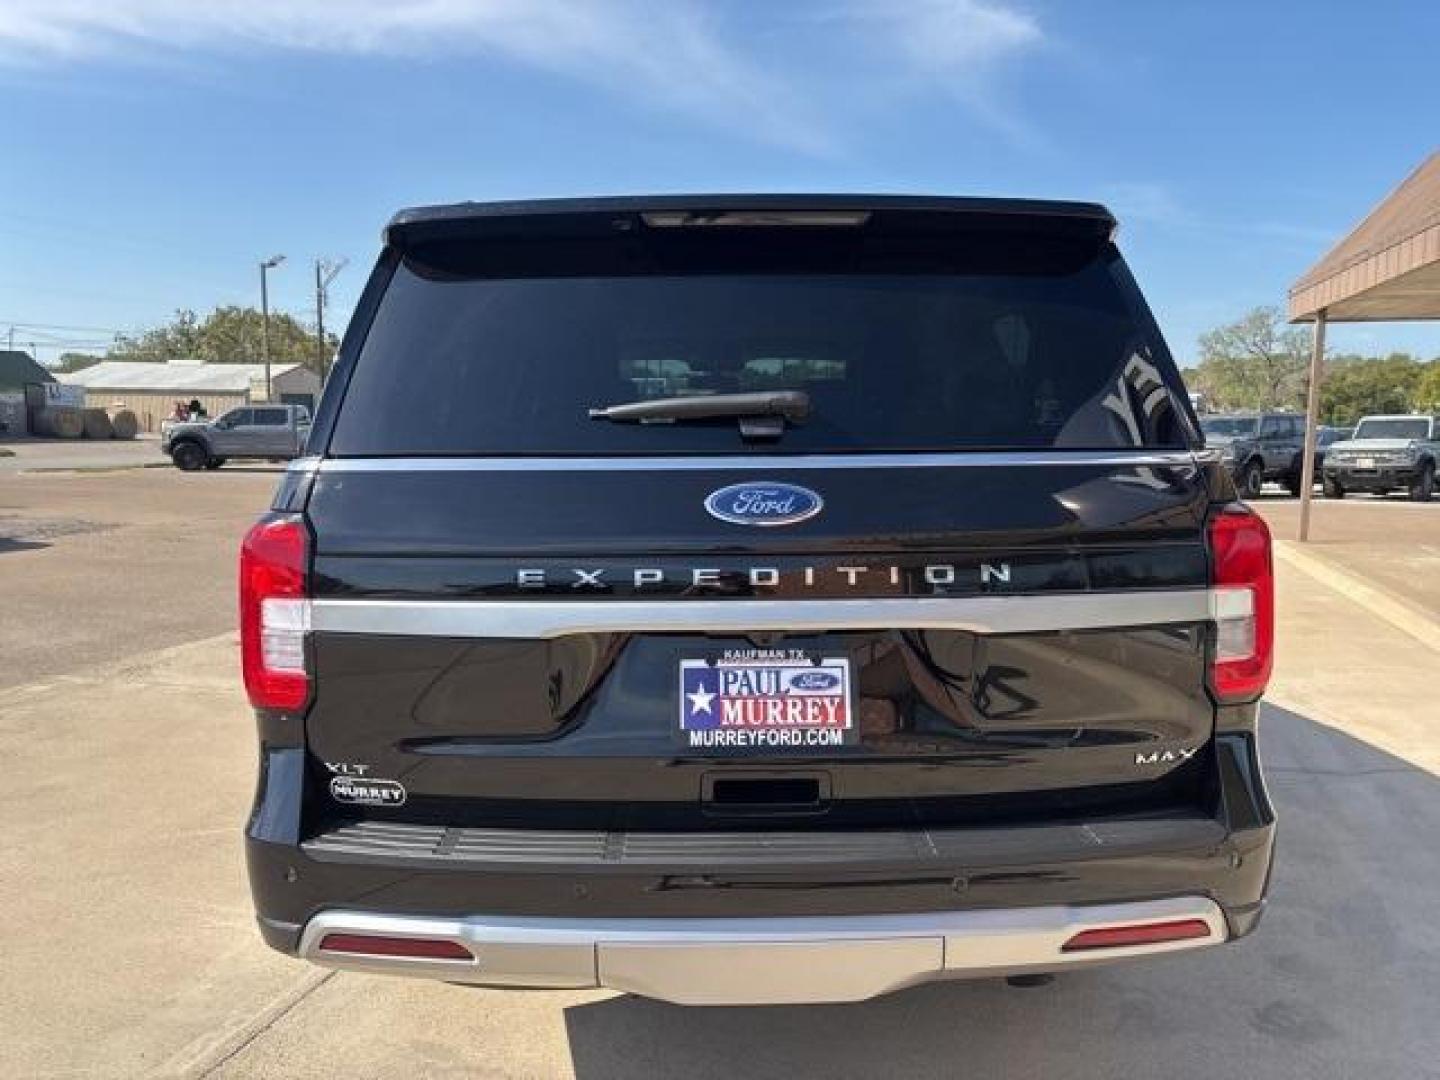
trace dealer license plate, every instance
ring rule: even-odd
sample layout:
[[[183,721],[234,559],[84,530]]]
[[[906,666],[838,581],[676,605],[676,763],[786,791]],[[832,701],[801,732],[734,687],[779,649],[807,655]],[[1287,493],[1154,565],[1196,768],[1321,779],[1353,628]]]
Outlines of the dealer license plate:
[[[1372,469],[1376,467],[1375,459],[1371,458],[1359,458],[1357,461],[1357,467],[1363,469]]]
[[[683,742],[692,749],[739,750],[820,750],[852,743],[856,731],[852,705],[850,664],[848,658],[813,658],[783,650],[734,650],[712,659],[682,659],[679,674],[679,731]]]

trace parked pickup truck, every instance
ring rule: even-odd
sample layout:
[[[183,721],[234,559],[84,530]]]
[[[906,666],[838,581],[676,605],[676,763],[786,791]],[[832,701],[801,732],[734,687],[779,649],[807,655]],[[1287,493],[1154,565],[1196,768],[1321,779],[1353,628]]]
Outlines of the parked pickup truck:
[[[1270,875],[1274,820],[1257,757],[1257,704],[1271,670],[1273,603],[1269,534],[1204,441],[1175,364],[1113,240],[1115,219],[1097,204],[987,199],[792,195],[630,198],[442,206],[399,213],[345,338],[310,440],[239,552],[242,668],[260,739],[257,798],[245,832],[250,879],[263,937],[278,950],[332,967],[503,987],[608,987],[683,1004],[853,1001],[932,979],[1037,975],[1218,945],[1255,928]]]
[[[1430,501],[1436,488],[1437,464],[1440,460],[1440,417],[1424,415],[1377,415],[1362,418],[1349,439],[1333,443],[1328,449],[1323,466],[1323,491],[1328,498],[1342,498],[1351,491],[1384,494],[1396,489],[1404,490],[1414,501]]]
[[[162,429],[161,447],[179,469],[190,471],[218,468],[231,458],[252,458],[276,460],[288,460],[304,454],[312,423],[309,411],[304,405],[284,404],[267,404],[234,408],[213,420],[171,422]]]

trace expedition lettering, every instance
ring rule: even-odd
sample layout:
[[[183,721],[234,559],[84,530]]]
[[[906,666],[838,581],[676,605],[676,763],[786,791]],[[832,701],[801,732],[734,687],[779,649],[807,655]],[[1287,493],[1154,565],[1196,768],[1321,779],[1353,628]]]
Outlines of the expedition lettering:
[[[774,588],[780,585],[782,571],[777,567],[758,566],[741,568],[700,567],[677,571],[651,567],[640,567],[614,573],[605,568],[571,568],[564,570],[526,568],[515,570],[515,586],[528,590],[567,589],[578,590],[609,590],[622,581],[637,591],[661,590],[668,586],[713,587],[743,583],[752,588]],[[805,587],[823,587],[832,583],[858,589],[870,584],[899,588],[908,576],[927,586],[950,586],[962,581],[962,575],[976,571],[951,564],[930,564],[908,570],[897,565],[881,566],[845,565],[826,568],[807,566],[796,568],[793,583]],[[979,583],[983,586],[1012,584],[1012,572],[1010,563],[980,563],[978,570]]]

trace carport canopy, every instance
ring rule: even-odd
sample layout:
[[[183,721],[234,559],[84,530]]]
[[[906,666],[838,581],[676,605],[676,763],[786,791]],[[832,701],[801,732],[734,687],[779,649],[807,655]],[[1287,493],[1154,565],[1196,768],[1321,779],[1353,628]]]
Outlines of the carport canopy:
[[[1339,243],[1297,281],[1289,292],[1289,320],[1315,323],[1307,406],[1307,446],[1315,446],[1326,323],[1440,319],[1440,151],[1432,154]],[[1299,539],[1308,540],[1309,515],[1314,477],[1313,453],[1303,455]]]

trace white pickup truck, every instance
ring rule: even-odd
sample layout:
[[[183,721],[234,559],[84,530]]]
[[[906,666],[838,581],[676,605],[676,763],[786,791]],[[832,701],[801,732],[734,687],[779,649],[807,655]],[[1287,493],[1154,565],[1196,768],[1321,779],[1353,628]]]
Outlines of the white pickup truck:
[[[303,455],[310,431],[311,419],[308,407],[292,404],[263,404],[233,408],[216,419],[167,424],[162,431],[161,447],[178,468],[187,471],[218,468],[231,458],[248,458],[286,460]]]

